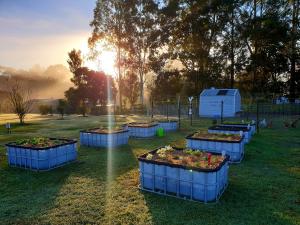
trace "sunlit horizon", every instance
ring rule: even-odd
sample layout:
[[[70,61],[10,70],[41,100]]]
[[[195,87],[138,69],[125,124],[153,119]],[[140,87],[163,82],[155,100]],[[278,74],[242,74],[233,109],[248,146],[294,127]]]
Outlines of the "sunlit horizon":
[[[81,45],[80,49],[82,53],[84,61],[83,66],[85,66],[92,70],[97,71],[102,71],[107,75],[114,77],[116,76],[116,69],[115,65],[116,53],[113,51],[106,48],[105,48],[104,44],[98,44],[95,50],[96,50],[98,55],[93,58],[91,57],[90,56],[91,49],[89,48],[87,43],[86,42]]]

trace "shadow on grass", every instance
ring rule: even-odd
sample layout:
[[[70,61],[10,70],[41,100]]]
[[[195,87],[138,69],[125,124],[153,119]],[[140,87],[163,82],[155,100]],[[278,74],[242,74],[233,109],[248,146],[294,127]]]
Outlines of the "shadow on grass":
[[[205,225],[209,224],[213,225],[222,224],[237,224],[250,225],[273,224],[282,224],[291,225],[296,223],[290,218],[281,217],[275,212],[282,212],[279,205],[275,206],[274,201],[271,196],[265,196],[261,186],[261,192],[252,188],[247,184],[243,184],[240,180],[236,182],[232,182],[221,198],[219,203],[215,204],[204,204],[175,198],[163,196],[142,191],[148,208],[150,212],[153,224],[158,225],[175,225],[179,224],[186,225]]]
[[[6,163],[2,163],[0,171],[0,197],[1,201],[0,208],[0,224],[11,224],[15,223],[26,224],[26,219],[41,215],[50,208],[52,207],[55,200],[55,197],[71,173],[72,164],[68,165],[63,168],[59,168],[48,172],[37,172],[15,168],[9,168]]]

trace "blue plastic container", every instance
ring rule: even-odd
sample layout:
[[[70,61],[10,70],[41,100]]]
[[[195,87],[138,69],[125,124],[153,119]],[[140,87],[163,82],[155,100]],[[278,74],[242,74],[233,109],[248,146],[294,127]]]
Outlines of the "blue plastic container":
[[[227,125],[225,126],[221,125],[217,125],[208,128],[208,133],[212,133],[229,134],[240,134],[242,130],[244,137],[244,141],[245,143],[249,143],[251,139],[251,128],[245,127],[239,127]]]
[[[77,159],[77,154],[76,145],[77,141],[73,140],[59,139],[60,140],[65,140],[69,142],[63,144],[49,147],[39,148],[35,148],[29,147],[19,146],[13,143],[6,144],[7,150],[8,160],[8,164],[13,167],[18,167],[33,170],[44,171],[53,169],[74,161]]]
[[[192,134],[187,136],[186,139],[186,144],[187,148],[196,149],[200,149],[206,151],[218,153],[222,154],[223,150],[230,158],[230,162],[234,162],[237,163],[241,162],[244,156],[244,143],[243,138],[239,141],[216,140],[207,139],[203,138],[197,138],[193,137],[194,133]]]
[[[81,145],[83,145],[93,147],[114,147],[122,145],[128,144],[129,135],[129,131],[127,130],[117,131],[110,133],[101,133],[93,131],[92,132],[93,128],[92,130],[88,130],[80,131],[80,141]]]
[[[143,190],[163,195],[176,197],[189,200],[204,202],[206,203],[218,201],[220,197],[227,187],[228,179],[228,163],[229,157],[227,156],[217,169],[210,169],[188,168],[184,166],[160,162],[146,159],[147,153],[139,157],[140,183],[140,188]],[[154,154],[157,150],[149,152],[150,153]]]
[[[178,122],[176,121],[159,121],[158,124],[158,128],[162,128],[166,131],[168,132],[169,131],[176,131],[178,128]]]
[[[152,137],[156,135],[156,131],[158,127],[158,124],[156,123],[150,123],[145,126],[141,126],[137,123],[129,123],[128,125],[129,135],[130,137],[141,138],[148,138]]]

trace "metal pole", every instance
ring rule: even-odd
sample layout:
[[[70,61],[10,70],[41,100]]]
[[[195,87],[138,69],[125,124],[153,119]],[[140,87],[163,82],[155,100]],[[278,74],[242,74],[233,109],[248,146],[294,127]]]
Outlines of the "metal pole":
[[[189,103],[189,112],[188,113],[190,117],[190,124],[192,127],[192,112],[193,108],[192,110],[192,104],[193,96],[189,96],[191,97],[188,97]]]
[[[259,132],[259,102],[257,101],[256,117],[256,128],[258,134]]]
[[[247,105],[247,119],[246,117],[247,121],[249,121],[249,109],[250,105]]]
[[[151,119],[153,119],[154,113],[153,99],[151,99]]]
[[[190,124],[192,127],[192,117],[193,119],[192,114],[191,112],[190,119]],[[190,107],[192,113],[193,108],[192,110],[193,106],[192,108],[192,101]]]
[[[221,125],[223,122],[223,99],[221,102]]]
[[[167,100],[167,121],[169,118],[169,105]]]
[[[180,99],[180,95],[178,98],[178,125],[180,129],[181,123],[181,108]]]

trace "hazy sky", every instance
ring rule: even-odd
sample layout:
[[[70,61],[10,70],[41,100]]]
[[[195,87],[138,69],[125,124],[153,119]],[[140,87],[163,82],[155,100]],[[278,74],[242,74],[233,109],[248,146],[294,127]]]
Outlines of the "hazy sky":
[[[80,48],[85,45],[91,32],[89,24],[93,16],[93,11],[95,4],[95,0],[0,0],[0,65],[5,66],[26,69],[38,64],[44,67],[54,64],[62,64],[67,65],[67,52],[74,48]]]

